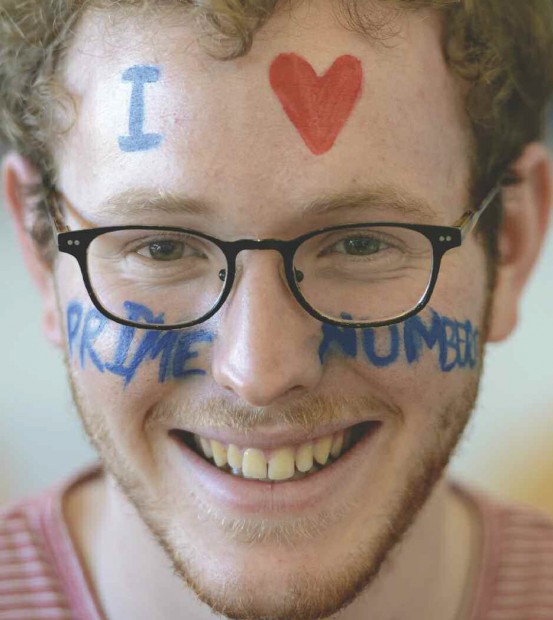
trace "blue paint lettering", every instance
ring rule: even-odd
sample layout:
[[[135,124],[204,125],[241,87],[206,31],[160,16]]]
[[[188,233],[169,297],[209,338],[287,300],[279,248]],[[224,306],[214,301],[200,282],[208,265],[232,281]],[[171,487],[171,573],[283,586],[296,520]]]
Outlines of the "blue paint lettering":
[[[365,354],[370,362],[375,366],[381,368],[387,367],[397,361],[400,350],[399,328],[395,324],[388,327],[389,341],[389,353],[381,355],[377,350],[376,340],[377,334],[384,335],[384,330],[376,330],[370,328],[363,330],[363,347]]]
[[[172,375],[175,379],[182,378],[192,375],[202,375],[206,374],[204,370],[196,368],[188,368],[188,361],[198,357],[198,352],[191,347],[200,343],[211,343],[213,340],[213,334],[206,330],[199,330],[199,331],[181,334],[177,343],[173,359]]]
[[[73,346],[80,329],[82,320],[83,309],[80,303],[76,302],[72,302],[68,304],[67,311],[67,328],[69,351],[70,358],[73,354]]]
[[[426,325],[420,316],[416,315],[404,322],[404,342],[406,358],[409,364],[416,362],[420,357],[423,347],[423,341],[429,349],[433,349],[436,344],[441,345],[443,334],[443,325],[441,317],[438,313],[432,310],[431,312],[432,318],[430,326]]]
[[[109,321],[94,308],[90,308],[83,322],[82,317],[84,313],[83,306],[78,301],[68,303],[67,314],[69,348],[71,353],[80,336],[80,365],[84,369],[87,356],[98,370],[123,377],[125,388],[134,379],[140,366],[147,361],[159,360],[158,381],[162,383],[169,379],[180,379],[193,375],[205,375],[205,370],[191,366],[189,362],[199,356],[197,348],[200,344],[213,342],[214,336],[211,332],[205,329],[183,332],[170,330],[166,331],[144,330],[128,326],[119,325],[117,339],[112,361],[104,361],[94,345]],[[124,305],[129,320],[139,322],[144,321],[150,324],[164,324],[164,314],[156,315],[146,306],[128,301]]]
[[[443,343],[440,349],[440,366],[443,372],[450,372],[458,365],[464,368],[464,364],[461,363],[459,341],[459,323],[446,317],[442,317],[443,333]]]
[[[124,384],[126,385],[131,381],[138,367],[147,359],[154,360],[160,356],[158,379],[160,383],[164,382],[167,378],[170,359],[177,340],[177,332],[172,331],[162,332],[156,332],[150,331],[145,333],[140,343],[137,351],[129,366],[130,373]]]
[[[357,335],[354,329],[327,324],[323,322],[322,326],[323,338],[319,348],[319,354],[320,364],[324,363],[327,353],[336,351],[347,357],[353,358],[357,356]],[[352,320],[351,315],[343,313],[342,318],[346,320]]]
[[[134,341],[136,328],[128,326],[121,326],[119,330],[119,336],[113,362],[105,364],[105,368],[114,374],[120,375],[125,378],[125,386],[133,379],[139,364],[144,360],[146,352],[156,348],[152,342],[153,337],[159,337],[160,332],[147,332],[143,340],[148,340],[147,345],[147,351],[140,350],[135,354],[132,360],[129,364],[125,365],[126,360],[129,358],[131,347]],[[127,313],[128,320],[136,322],[144,321],[149,324],[163,324],[165,315],[161,314],[156,317],[150,309],[145,306],[129,301],[125,301],[123,305]],[[147,338],[148,334],[152,334],[150,338]]]
[[[119,137],[118,141],[121,150],[127,152],[145,151],[158,147],[161,143],[164,137],[160,134],[154,133],[144,133],[145,109],[145,84],[159,81],[160,72],[159,68],[154,66],[136,65],[127,69],[122,76],[123,81],[132,83],[131,97],[130,101],[128,135]]]
[[[322,339],[319,349],[319,357],[322,364],[330,354],[335,353],[347,358],[356,358],[358,354],[358,339],[360,338],[365,360],[376,368],[385,368],[400,361],[404,353],[407,364],[411,365],[417,363],[425,350],[436,350],[440,370],[448,373],[455,369],[473,368],[478,364],[479,348],[479,332],[469,320],[461,322],[442,316],[432,309],[428,320],[418,315],[405,320],[402,331],[398,324],[380,328],[355,329],[322,324]]]
[[[98,338],[105,328],[108,320],[95,308],[90,308],[86,315],[82,332],[80,347],[80,363],[82,368],[84,368],[87,355],[100,372],[104,372],[104,365],[94,348],[94,341]]]

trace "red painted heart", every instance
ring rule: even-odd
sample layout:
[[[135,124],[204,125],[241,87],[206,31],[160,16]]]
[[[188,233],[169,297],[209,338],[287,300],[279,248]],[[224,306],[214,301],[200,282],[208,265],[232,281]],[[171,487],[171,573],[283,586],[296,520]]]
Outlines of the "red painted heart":
[[[350,115],[361,92],[362,72],[360,60],[350,55],[338,57],[324,75],[317,76],[312,66],[302,57],[293,53],[282,53],[275,58],[271,65],[269,75],[271,87],[279,99],[287,115],[296,128],[311,151],[318,155],[327,152],[332,146]]]

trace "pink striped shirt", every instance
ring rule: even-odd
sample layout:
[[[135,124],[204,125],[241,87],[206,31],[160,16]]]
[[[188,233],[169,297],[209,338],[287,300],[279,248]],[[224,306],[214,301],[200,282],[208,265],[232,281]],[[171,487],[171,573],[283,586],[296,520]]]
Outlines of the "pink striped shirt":
[[[94,464],[36,496],[11,504],[0,511],[0,620],[102,620],[104,616],[84,573],[62,515],[62,496],[69,486],[97,473],[99,466]],[[473,589],[474,594],[467,620],[553,620],[553,517],[543,511],[495,498],[450,478],[452,489],[466,498],[479,513],[483,535],[480,562]]]

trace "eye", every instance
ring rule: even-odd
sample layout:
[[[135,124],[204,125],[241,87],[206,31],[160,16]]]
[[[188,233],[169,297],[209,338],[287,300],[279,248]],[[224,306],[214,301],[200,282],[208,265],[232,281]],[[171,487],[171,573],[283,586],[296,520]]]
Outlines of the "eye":
[[[374,234],[361,235],[357,234],[356,236],[349,236],[331,240],[331,244],[326,247],[321,253],[320,256],[338,255],[344,258],[350,257],[367,258],[381,253],[390,248],[390,244]]]
[[[152,241],[138,249],[137,253],[148,258],[151,258],[157,261],[170,261],[177,260],[183,257],[184,251],[184,243],[168,239]]]
[[[338,248],[342,247],[345,254],[357,256],[365,256],[377,253],[387,245],[382,240],[372,237],[350,237],[337,244]]]

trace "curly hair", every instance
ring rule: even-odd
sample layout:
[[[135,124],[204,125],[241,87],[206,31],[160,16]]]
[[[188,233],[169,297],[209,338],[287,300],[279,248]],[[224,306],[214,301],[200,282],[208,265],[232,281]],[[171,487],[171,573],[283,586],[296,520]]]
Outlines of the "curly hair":
[[[336,0],[337,13],[344,26],[371,37],[380,38],[393,34],[394,15],[399,12],[431,8],[441,11],[444,17],[443,52],[450,69],[467,87],[463,90],[467,115],[470,122],[474,147],[471,162],[473,199],[481,195],[520,154],[527,143],[544,138],[546,105],[553,90],[553,0]],[[65,51],[69,48],[76,23],[89,8],[116,10],[126,6],[147,10],[176,5],[187,11],[201,35],[206,52],[222,61],[244,56],[250,50],[255,34],[280,6],[277,0],[165,0],[161,3],[143,0],[0,0],[0,139],[29,159],[40,172],[44,182],[35,189],[35,215],[31,233],[47,262],[53,261],[53,245],[47,213],[47,189],[55,183],[56,170],[51,148],[55,137],[56,104],[63,105],[63,87],[56,79],[56,70]],[[501,208],[499,201],[482,220],[481,229],[489,256],[496,257]],[[388,5],[393,11],[378,10]]]

